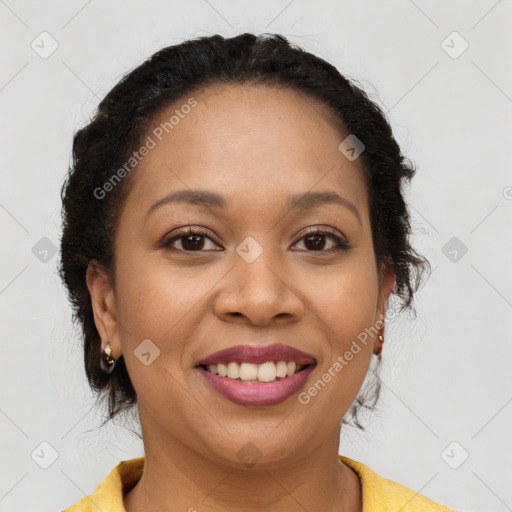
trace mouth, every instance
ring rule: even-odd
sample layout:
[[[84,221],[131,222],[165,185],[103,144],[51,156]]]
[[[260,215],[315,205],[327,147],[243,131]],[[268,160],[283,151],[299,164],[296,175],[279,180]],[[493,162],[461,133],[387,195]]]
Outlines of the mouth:
[[[199,367],[212,374],[231,379],[240,382],[244,382],[248,384],[257,384],[275,382],[294,376],[313,364],[313,363],[306,365],[298,364],[294,361],[289,361],[281,360],[279,361],[269,361],[259,364],[245,362],[239,363],[235,361],[206,365],[200,365]]]
[[[276,344],[265,346],[254,346],[248,345],[233,347],[217,352],[198,362],[196,366],[211,388],[227,399],[239,405],[250,406],[265,406],[278,404],[295,394],[305,383],[317,364],[316,360],[312,355],[285,345]]]
[[[230,364],[231,362],[260,364],[268,362],[278,362],[283,361],[288,362],[292,361],[299,365],[306,365],[317,362],[313,355],[287,345],[282,344],[260,345],[238,345],[216,352],[197,362],[195,366],[206,365]]]

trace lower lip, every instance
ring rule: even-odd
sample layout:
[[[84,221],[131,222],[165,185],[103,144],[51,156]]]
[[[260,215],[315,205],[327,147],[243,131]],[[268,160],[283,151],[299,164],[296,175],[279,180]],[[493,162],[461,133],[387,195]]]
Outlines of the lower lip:
[[[311,364],[303,370],[290,377],[286,377],[281,380],[268,383],[246,383],[214,374],[200,367],[199,370],[213,389],[231,401],[239,405],[248,406],[265,406],[274,405],[282,402],[296,393],[303,385],[316,366],[315,364]]]

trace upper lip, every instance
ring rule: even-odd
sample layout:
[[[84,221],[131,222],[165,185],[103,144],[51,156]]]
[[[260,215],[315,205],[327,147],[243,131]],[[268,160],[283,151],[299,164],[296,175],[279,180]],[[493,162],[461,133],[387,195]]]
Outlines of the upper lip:
[[[247,362],[255,364],[259,364],[271,361],[294,361],[298,364],[304,365],[308,365],[316,362],[316,359],[312,355],[287,345],[281,344],[273,344],[269,345],[238,345],[214,353],[199,361],[196,366],[217,364],[219,363],[236,362],[240,363]]]

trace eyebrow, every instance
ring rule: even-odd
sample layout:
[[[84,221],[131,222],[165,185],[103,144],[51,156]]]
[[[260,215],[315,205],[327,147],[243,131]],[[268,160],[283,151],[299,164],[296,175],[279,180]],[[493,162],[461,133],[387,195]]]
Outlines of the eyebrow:
[[[217,209],[227,208],[228,203],[224,197],[214,192],[205,190],[192,190],[188,189],[171,192],[153,204],[146,213],[146,217],[150,215],[153,211],[164,205],[175,203],[185,203],[197,206],[204,209],[212,208]],[[351,210],[357,218],[360,224],[362,223],[359,212],[354,204],[347,199],[332,191],[327,191],[323,192],[308,192],[289,196],[286,206],[289,210],[293,211],[312,208],[324,204],[337,204],[345,207]]]

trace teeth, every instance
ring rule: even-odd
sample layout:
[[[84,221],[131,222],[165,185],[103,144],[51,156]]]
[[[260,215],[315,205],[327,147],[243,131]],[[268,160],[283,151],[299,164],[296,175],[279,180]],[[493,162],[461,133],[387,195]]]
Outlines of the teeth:
[[[240,375],[239,376],[240,370],[240,366],[238,363],[234,362],[229,362],[227,368],[227,377],[234,379],[238,379]]]
[[[220,368],[217,368],[217,365],[212,365],[208,365],[207,367],[208,371],[214,374],[221,373]],[[223,365],[218,365],[219,366],[225,366]]]
[[[250,380],[254,380],[258,378],[258,365],[245,362],[240,364],[240,368],[239,375],[240,379],[245,381]],[[235,364],[237,363],[232,363]]]
[[[279,361],[276,365],[276,376],[282,378],[287,376],[287,363],[284,361]]]
[[[230,362],[226,364],[220,363],[216,365],[208,365],[207,370],[213,374],[217,374],[222,377],[226,377],[237,380],[246,381],[272,382],[279,378],[283,378],[292,376],[303,368],[303,365],[297,365],[295,361],[280,361],[276,362],[270,361],[260,364],[256,364],[244,362],[240,364],[236,362]]]
[[[267,362],[262,364],[258,365],[257,372],[257,376],[259,381],[266,382],[270,382],[275,381],[277,375],[276,366],[274,362]]]

